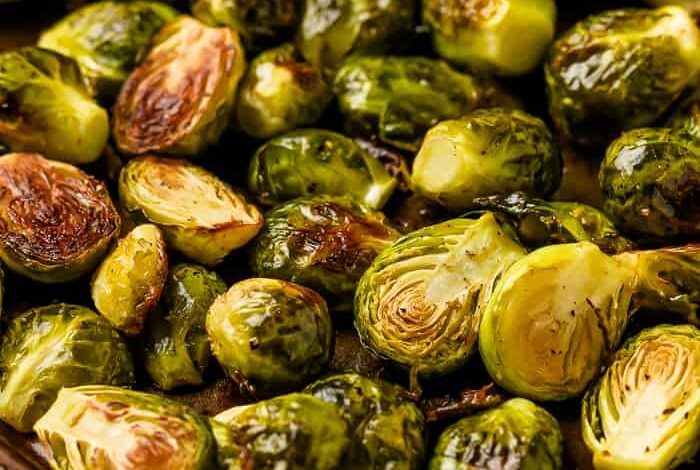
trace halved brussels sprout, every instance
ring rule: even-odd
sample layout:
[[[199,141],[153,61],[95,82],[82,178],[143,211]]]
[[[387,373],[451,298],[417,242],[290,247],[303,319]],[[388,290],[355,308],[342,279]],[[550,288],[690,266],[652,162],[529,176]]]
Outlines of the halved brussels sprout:
[[[474,198],[498,194],[507,194],[514,191],[523,191],[533,196],[546,197],[557,189],[561,181],[562,163],[555,140],[543,121],[520,110],[494,108],[475,111],[457,120],[444,121],[428,130],[413,166],[412,183],[417,192],[451,209],[464,209]]]
[[[463,419],[448,427],[440,436],[429,466],[429,470],[472,470],[483,469],[562,470],[563,439],[558,423],[555,418],[544,409],[524,398],[512,398],[496,408]]]
[[[129,2],[101,1],[79,8],[42,33],[37,44],[41,47],[56,51],[76,60],[84,76],[95,83],[99,96],[110,101],[118,92],[121,85],[143,56],[152,38],[166,22],[174,18],[178,13],[168,5],[153,1],[133,1]]]
[[[55,304],[30,310],[10,321],[0,348],[0,418],[21,432],[29,432],[34,424],[49,408],[62,388],[88,384],[133,385],[134,379],[131,357],[126,344],[109,322],[91,310],[80,306],[64,304]]]
[[[550,112],[559,131],[570,140],[583,145],[605,145],[621,131],[650,125],[659,118],[700,71],[700,31],[686,10],[675,5],[654,9],[631,8],[608,11],[591,16],[579,22],[554,43],[545,70],[550,103]]]
[[[556,6],[553,0],[427,0],[423,4],[423,20],[432,30],[434,48],[438,54],[449,61],[470,67],[503,75],[520,75],[530,72],[540,63],[554,37],[556,17]]]
[[[249,455],[245,456],[248,466],[241,467],[259,470],[275,470],[279,469],[294,470],[330,470],[340,468],[350,443],[349,430],[337,407],[322,400],[306,394],[295,393],[281,396],[250,405],[235,407],[218,414],[214,419],[226,425],[232,430],[234,442],[244,447]]]
[[[251,259],[253,272],[258,276],[288,280],[316,290],[328,300],[332,310],[350,310],[357,282],[376,256],[398,236],[382,213],[373,211],[349,197],[316,196],[296,199],[275,207],[266,214],[265,226],[254,244]]]
[[[38,281],[48,283],[59,283],[76,279],[91,271],[97,265],[120,230],[120,218],[105,186],[76,167],[65,163],[48,160],[38,154],[22,153],[12,153],[0,157],[0,258],[13,271]]]
[[[227,184],[206,170],[183,160],[148,156],[132,159],[122,168],[119,179],[119,197],[124,209],[137,219],[153,223],[162,229],[169,247],[176,249],[195,261],[208,265],[218,264],[233,250],[244,245],[256,235],[263,223],[263,219],[258,209]]]
[[[109,137],[108,113],[93,101],[76,62],[55,52],[34,47],[24,48],[0,53],[0,146],[12,151],[41,152],[49,158],[77,164],[89,163],[99,159]]]
[[[305,384],[323,371],[329,363],[333,345],[333,325],[324,299],[314,291],[293,283],[275,279],[253,278],[236,283],[225,294],[218,297],[211,306],[206,317],[206,328],[214,355],[230,377],[248,388],[250,392],[264,395],[293,390]]]
[[[292,132],[271,140],[258,149],[250,162],[248,178],[249,189],[263,204],[277,204],[293,198],[318,194],[327,195],[349,195],[375,209],[380,209],[388,200],[398,183],[397,179],[391,176],[382,163],[363,149],[351,139],[331,131],[316,129],[306,129]]]
[[[489,299],[495,280],[507,266],[525,255],[526,251],[496,221],[493,214],[487,213],[477,220],[455,219],[416,231],[398,240],[377,257],[359,282],[355,299],[355,325],[364,345],[377,354],[410,370],[412,387],[417,388],[416,377],[450,373],[464,366],[476,348],[482,306]]]
[[[131,74],[122,87],[114,109],[114,138],[120,152],[131,155],[142,155],[150,152],[189,157],[199,156],[210,144],[215,143],[228,125],[234,107],[237,87],[245,66],[244,52],[236,32],[228,28],[210,28],[188,16],[181,16],[166,24],[154,38],[152,47],[143,61]]]
[[[401,470],[416,470],[421,467],[425,452],[424,417],[416,405],[411,401],[407,392],[398,386],[383,381],[370,379],[354,373],[346,373],[331,376],[320,380],[307,387],[306,392],[324,401],[338,406],[349,427],[352,438],[348,455],[342,468],[353,469],[380,470],[390,469]]]
[[[584,441],[593,453],[593,463],[597,470],[667,470],[691,461],[700,447],[700,337],[700,330],[689,325],[663,325],[647,329],[629,340],[615,355],[612,362],[598,382],[588,391],[583,401],[582,422]]]
[[[179,264],[170,271],[160,306],[149,314],[144,331],[142,345],[145,368],[149,375],[161,389],[168,390],[187,385],[199,385],[203,383],[203,374],[207,368],[211,354],[209,342],[205,328],[205,322],[207,311],[216,298],[226,292],[227,287],[224,281],[214,272],[199,266],[190,264]]]
[[[113,387],[96,385],[63,389],[50,409],[36,424],[34,428],[53,468],[68,469],[141,469],[158,470],[181,469],[203,470],[215,468],[216,456],[216,446],[208,420],[186,406],[160,396]]]

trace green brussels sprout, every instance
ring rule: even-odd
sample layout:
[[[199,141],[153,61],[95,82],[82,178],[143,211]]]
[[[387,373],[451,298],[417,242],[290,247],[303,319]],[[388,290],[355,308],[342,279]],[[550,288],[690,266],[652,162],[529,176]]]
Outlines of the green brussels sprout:
[[[174,267],[169,274],[160,306],[149,314],[144,331],[142,345],[145,368],[149,375],[161,389],[168,390],[187,385],[201,385],[203,381],[203,374],[207,368],[211,354],[209,342],[205,328],[205,322],[207,311],[216,298],[226,292],[227,287],[224,281],[214,272],[199,266],[190,264],[181,264]]]
[[[296,199],[277,206],[267,213],[265,224],[253,247],[251,258],[252,269],[257,276],[288,280],[316,290],[328,300],[332,310],[345,311],[352,309],[352,298],[359,279],[375,257],[399,235],[390,225],[382,213],[372,211],[366,206],[348,197],[317,196]]]
[[[440,56],[452,62],[503,75],[513,76],[528,73],[538,66],[554,37],[556,17],[556,6],[554,0],[425,0],[423,4],[423,20],[432,30],[434,48]]]
[[[180,469],[204,470],[214,468],[216,460],[216,445],[208,420],[183,404],[156,395],[113,387],[94,385],[62,389],[53,405],[34,427],[42,448],[48,456],[53,468],[68,469],[111,469],[118,470],[141,469],[159,470]]]
[[[689,325],[663,325],[647,329],[626,342],[616,354],[604,374],[587,393],[583,401],[582,424],[584,441],[592,452],[594,467],[600,470],[664,470],[674,468],[693,459],[694,454],[700,449],[700,339],[700,330]]]
[[[533,196],[546,197],[557,189],[561,181],[562,163],[555,140],[543,121],[520,110],[494,108],[474,111],[460,119],[444,121],[431,128],[426,135],[414,162],[412,180],[415,191],[453,210],[464,209],[474,198],[498,194],[507,194],[514,191],[523,191]]]
[[[74,280],[91,271],[99,262],[120,230],[120,218],[105,186],[76,167],[69,164],[48,160],[37,154],[23,153],[12,153],[0,157],[0,258],[11,270],[35,280],[46,283],[58,283]]]
[[[0,53],[0,148],[4,147],[10,151],[41,152],[49,158],[77,164],[89,163],[99,159],[109,137],[108,113],[93,101],[76,62],[55,52],[34,47],[24,48]]]
[[[152,38],[166,22],[174,18],[178,13],[168,5],[153,1],[135,1],[127,2],[102,1],[84,6],[76,10],[42,33],[37,44],[41,47],[55,51],[76,60],[84,76],[95,83],[99,95],[106,100],[110,100],[117,95],[121,85],[143,56]]]
[[[293,283],[275,279],[253,278],[236,283],[225,294],[218,297],[211,306],[206,317],[206,328],[214,355],[230,377],[248,387],[251,393],[270,394],[293,390],[305,384],[323,371],[329,363],[333,345],[333,327],[325,300],[314,291]]]
[[[408,393],[398,386],[379,380],[373,380],[354,373],[332,375],[308,386],[306,392],[321,400],[338,406],[350,429],[352,440],[343,468],[352,469],[381,470],[389,469],[398,470],[412,470],[420,468],[425,454],[424,415],[410,399]]]
[[[700,218],[697,214],[697,195],[700,190],[700,141],[673,130],[644,128],[630,131],[623,134],[608,147],[605,159],[601,165],[599,176],[600,185],[606,197],[604,208],[625,231],[648,239],[662,239],[685,235],[700,235]]]
[[[563,437],[556,419],[543,408],[523,398],[512,398],[496,408],[462,419],[448,427],[440,436],[429,466],[429,470],[479,470],[498,469],[541,470],[562,470]]]
[[[654,9],[624,9],[607,11],[587,18],[576,24],[553,45],[545,70],[552,117],[561,134],[579,144],[596,146],[605,145],[621,131],[650,125],[661,116],[691,82],[700,70],[700,32],[687,11],[677,5]]]
[[[228,28],[210,28],[187,16],[180,16],[166,24],[154,38],[151,50],[130,75],[122,87],[115,106],[113,135],[118,149],[124,154],[135,155],[154,153],[192,157],[198,156],[210,145],[217,141],[227,126],[234,108],[237,87],[245,66],[244,52],[236,32]]]
[[[48,306],[32,309],[11,320],[4,335],[0,353],[0,419],[22,432],[30,432],[34,424],[49,408],[62,388],[88,384],[131,385],[134,381],[132,362],[126,343],[105,319],[86,307],[64,304],[54,304]]]
[[[92,299],[98,312],[110,321],[114,327],[128,335],[138,335],[141,331],[147,315],[158,302],[166,280],[168,265],[165,243],[162,233],[156,225],[144,224],[136,227],[118,242],[114,250],[105,258],[93,277],[91,288]]]
[[[119,198],[124,209],[139,221],[150,222],[158,226],[163,230],[168,246],[181,252],[197,262],[211,266],[219,263],[233,250],[244,245],[256,235],[263,223],[262,216],[255,206],[248,203],[244,197],[207,170],[182,160],[148,156],[132,159],[122,168],[119,178]]]
[[[252,468],[256,470],[304,470],[308,469],[321,470],[330,470],[340,468],[350,443],[348,428],[337,407],[322,400],[306,394],[294,393],[259,402],[251,405],[235,407],[218,414],[214,419],[226,425],[232,430],[234,442],[242,446],[249,455],[242,457],[247,460],[248,465],[240,468]]]
[[[397,179],[391,176],[383,164],[350,139],[332,131],[316,129],[305,129],[292,132],[271,140],[258,149],[250,163],[248,177],[248,185],[251,192],[264,204],[278,204],[294,198],[317,194],[328,195],[350,195],[372,208],[379,209],[387,202],[397,185]]]
[[[508,265],[526,255],[526,251],[497,222],[493,214],[487,213],[477,220],[455,219],[422,229],[401,238],[379,255],[361,279],[356,292],[354,318],[356,327],[363,344],[378,355],[410,370],[412,388],[417,388],[416,377],[450,373],[464,366],[475,350],[482,307],[491,295],[494,281]]]

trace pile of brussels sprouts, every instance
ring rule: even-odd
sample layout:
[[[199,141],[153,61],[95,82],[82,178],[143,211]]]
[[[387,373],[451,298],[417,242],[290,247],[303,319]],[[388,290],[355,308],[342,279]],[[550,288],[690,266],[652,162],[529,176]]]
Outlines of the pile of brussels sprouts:
[[[598,3],[584,15],[561,20],[554,0],[195,0],[191,4],[111,0],[85,3],[43,31],[35,45],[0,52],[0,294],[4,298],[0,342],[0,434],[24,433],[51,468],[103,470],[212,469],[243,470],[558,470],[562,469],[641,470],[690,469],[700,444],[700,38],[698,0]],[[570,411],[581,418],[571,438]],[[39,458],[18,468],[47,468]],[[544,88],[549,109],[537,97]]]

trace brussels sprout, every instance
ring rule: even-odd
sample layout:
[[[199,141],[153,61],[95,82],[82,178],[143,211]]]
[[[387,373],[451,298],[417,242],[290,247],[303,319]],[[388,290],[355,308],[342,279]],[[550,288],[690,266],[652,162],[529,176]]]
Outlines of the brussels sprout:
[[[208,265],[214,265],[222,261],[231,251],[244,245],[256,235],[263,223],[262,216],[255,206],[247,202],[243,196],[208,171],[182,160],[147,156],[130,160],[121,171],[119,179],[119,196],[124,209],[137,219],[154,223],[162,229],[169,247],[176,249],[195,261]]]
[[[556,419],[544,409],[525,399],[513,398],[494,409],[486,411],[477,415],[464,418],[447,428],[440,436],[429,466],[430,470],[480,470],[497,469],[542,470],[562,470],[563,438]]]
[[[40,47],[53,50],[76,60],[84,76],[94,82],[99,95],[108,100],[112,99],[118,92],[121,85],[143,56],[152,38],[165,23],[176,16],[176,11],[168,5],[152,1],[133,1],[129,2],[101,1],[80,8],[65,17],[42,34],[37,42]]]
[[[424,419],[420,410],[409,398],[408,393],[399,387],[382,381],[370,379],[354,373],[345,373],[331,376],[320,380],[307,387],[306,391],[315,397],[339,407],[350,429],[352,438],[348,456],[343,467],[348,469],[385,470],[409,470],[421,468],[425,450],[424,427]]]
[[[650,125],[659,118],[700,71],[700,32],[687,11],[677,5],[654,9],[626,9],[607,11],[582,20],[555,42],[545,67],[551,114],[557,127],[564,136],[581,145],[605,145],[621,131]]]
[[[93,162],[99,158],[107,142],[109,135],[108,113],[93,101],[77,65],[73,60],[54,52],[33,47],[24,48],[0,53],[0,146],[12,151],[41,152],[50,158],[77,164]]]
[[[251,258],[253,271],[258,276],[288,280],[316,290],[328,300],[333,310],[350,310],[357,283],[376,255],[398,237],[398,233],[389,224],[383,214],[376,212],[348,197],[317,196],[296,199],[275,207],[267,213],[265,225],[254,245]]]
[[[268,394],[292,390],[303,385],[323,371],[329,362],[333,344],[333,328],[325,301],[314,291],[287,281],[272,279],[255,278],[245,280],[233,285],[226,294],[218,297],[211,306],[206,317],[206,328],[214,355],[230,377],[248,386],[252,393]]]
[[[13,271],[41,282],[56,283],[77,279],[94,268],[119,232],[120,218],[104,185],[72,165],[48,160],[37,154],[21,153],[11,153],[0,158],[0,258]]]
[[[599,174],[600,185],[606,197],[605,209],[624,230],[642,237],[660,239],[684,235],[700,235],[700,218],[697,214],[697,197],[700,191],[700,142],[684,134],[668,129],[637,129],[623,134],[609,146]]]
[[[41,445],[49,457],[53,467],[63,469],[148,469],[153,470],[182,469],[202,470],[214,468],[216,457],[216,446],[208,420],[188,407],[160,396],[113,387],[96,385],[63,389],[54,404],[35,426]]]
[[[105,319],[85,307],[63,304],[54,304],[30,310],[10,321],[0,349],[0,418],[21,432],[29,432],[34,424],[49,408],[62,388],[88,384],[131,385],[134,381],[131,358],[125,342]]]
[[[628,341],[615,355],[611,364],[601,378],[587,393],[583,401],[582,424],[584,441],[593,453],[593,461],[596,469],[659,470],[671,469],[691,460],[700,447],[700,335],[700,329],[687,325],[670,326],[664,325],[647,329]]]
[[[546,197],[557,189],[561,181],[562,163],[554,138],[543,121],[522,111],[516,110],[495,108],[476,111],[458,120],[450,120],[439,123],[427,133],[414,162],[412,181],[417,192],[451,209],[464,209],[474,198],[496,194],[507,194],[514,191],[523,191],[533,196]]]
[[[350,443],[348,428],[337,407],[322,400],[306,394],[295,393],[274,398],[249,405],[231,408],[215,416],[215,420],[227,425],[233,432],[234,442],[245,447],[249,454],[249,467],[258,470],[274,470],[278,469],[295,470],[329,470],[339,468],[344,458]]]
[[[525,255],[526,251],[503,230],[492,214],[488,213],[477,220],[455,219],[422,229],[401,238],[377,257],[359,282],[355,299],[355,324],[363,344],[378,355],[410,369],[413,389],[417,386],[416,375],[426,376],[450,373],[464,366],[475,350],[482,305],[489,299],[494,281],[507,266]]]
[[[119,150],[125,154],[140,155],[152,152],[189,157],[195,157],[201,153],[211,144],[215,143],[227,126],[234,106],[237,87],[245,66],[244,52],[236,32],[228,28],[214,28],[208,27],[187,16],[181,16],[166,24],[154,38],[152,47],[143,61],[131,74],[122,87],[114,109],[114,138]]]
[[[143,354],[146,371],[161,389],[168,390],[187,385],[199,385],[203,383],[203,375],[208,365],[211,352],[205,328],[205,320],[208,309],[216,298],[227,291],[226,283],[215,273],[197,265],[181,264],[173,268],[168,277],[160,307],[149,314],[143,337]]]
[[[434,47],[439,55],[450,61],[476,69],[495,72],[502,75],[521,75],[532,71],[541,61],[548,47],[554,38],[556,15],[556,6],[554,0],[424,0],[423,5],[423,20],[432,30]]]
[[[257,151],[250,163],[248,178],[249,189],[263,204],[277,204],[293,198],[317,194],[332,195],[349,195],[375,209],[380,209],[387,201],[392,194],[397,184],[397,179],[390,176],[383,164],[350,139],[331,131],[312,129],[306,129],[289,133],[268,142]]]

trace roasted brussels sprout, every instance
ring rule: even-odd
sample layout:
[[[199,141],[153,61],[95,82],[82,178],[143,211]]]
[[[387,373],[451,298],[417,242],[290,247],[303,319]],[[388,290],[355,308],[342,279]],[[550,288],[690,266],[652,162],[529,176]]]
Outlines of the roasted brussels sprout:
[[[452,62],[503,75],[521,75],[531,71],[540,63],[554,37],[556,16],[556,6],[554,0],[425,0],[423,4],[423,20],[432,29],[434,48],[440,56]]]
[[[303,470],[307,469],[328,470],[339,468],[348,449],[350,441],[348,428],[337,407],[322,400],[306,394],[295,393],[274,398],[249,405],[232,408],[217,415],[214,419],[226,425],[233,431],[234,441],[245,448],[249,455],[249,467],[258,470],[272,470],[282,468],[289,470]]]
[[[151,222],[162,229],[169,247],[176,249],[195,261],[208,265],[216,265],[233,250],[242,246],[255,236],[263,223],[262,216],[255,206],[247,202],[244,197],[208,171],[182,160],[147,156],[130,160],[121,171],[119,179],[119,196],[124,209],[136,219]]]
[[[689,325],[669,326],[665,325],[647,329],[629,340],[615,355],[612,362],[598,382],[588,391],[583,401],[582,424],[584,441],[593,453],[593,462],[596,469],[663,470],[674,468],[691,460],[700,447],[700,335],[700,330]]]
[[[316,194],[329,195],[349,195],[375,209],[379,209],[388,201],[399,181],[390,175],[383,164],[350,139],[331,131],[315,129],[306,129],[292,132],[267,142],[255,154],[250,163],[248,178],[249,189],[263,204],[277,204],[294,198]]]
[[[430,470],[480,470],[497,469],[544,470],[562,470],[563,438],[556,419],[544,409],[523,398],[512,398],[496,408],[463,419],[448,427],[440,436],[429,466]]]
[[[211,353],[205,326],[206,314],[213,301],[227,290],[225,282],[215,273],[197,265],[181,264],[174,267],[170,272],[159,308],[149,314],[143,336],[142,344],[145,368],[149,375],[161,389],[168,390],[187,385],[200,385],[203,381],[203,375],[208,365]]]
[[[399,387],[382,381],[370,379],[354,373],[346,373],[331,376],[320,380],[307,387],[306,391],[315,397],[340,407],[343,416],[348,424],[352,438],[348,455],[342,468],[353,469],[380,470],[390,469],[401,470],[411,470],[421,468],[425,450],[424,419],[420,410],[409,398],[408,393]]]
[[[498,194],[507,194],[514,191],[523,191],[533,196],[546,197],[557,189],[561,181],[562,163],[554,138],[543,121],[520,110],[495,108],[475,111],[458,120],[443,121],[428,131],[414,162],[412,180],[414,188],[423,195],[453,210],[464,209],[474,198]]]
[[[58,283],[76,279],[92,270],[107,250],[111,242],[120,231],[120,218],[104,185],[72,165],[48,160],[37,154],[23,153],[12,153],[0,157],[0,253],[0,258],[13,271],[41,282]]]
[[[34,424],[49,408],[62,388],[88,384],[131,385],[134,380],[131,358],[125,342],[106,320],[87,308],[74,305],[54,304],[30,310],[10,321],[0,348],[0,418],[21,432],[29,432]]]
[[[275,207],[266,214],[265,226],[254,244],[251,259],[253,271],[259,276],[288,280],[316,290],[328,301],[331,309],[345,311],[352,309],[352,300],[357,282],[379,252],[399,236],[381,213],[373,211],[349,197],[316,196],[296,199]]]
[[[95,83],[99,96],[110,101],[118,92],[121,85],[143,56],[152,38],[162,27],[165,23],[176,16],[176,11],[168,5],[153,1],[133,1],[129,2],[102,1],[79,8],[41,34],[38,43],[40,47],[56,51],[76,60],[84,76]]]
[[[654,9],[624,9],[607,11],[590,17],[578,23],[554,43],[545,67],[551,114],[558,129],[567,138],[579,144],[596,146],[605,145],[621,131],[650,125],[659,118],[700,71],[700,31],[686,10],[675,5]]]
[[[114,109],[114,138],[119,150],[125,154],[136,155],[155,153],[192,157],[199,155],[211,144],[215,143],[228,125],[235,102],[236,90],[245,66],[244,53],[236,32],[228,28],[210,28],[187,16],[181,16],[166,24],[154,38],[152,47],[143,61],[131,74],[122,87]]]
[[[443,374],[457,370],[465,364],[475,350],[482,307],[491,294],[494,281],[508,265],[525,256],[526,252],[496,221],[493,214],[487,213],[477,220],[455,219],[422,229],[401,238],[377,257],[359,282],[355,299],[355,325],[364,345],[378,355],[410,370],[412,387],[417,388],[416,377]]]
[[[329,312],[324,299],[312,290],[290,282],[274,279],[252,278],[233,285],[226,294],[218,297],[211,306],[206,317],[206,328],[214,355],[230,377],[248,387],[251,392],[264,395],[293,390],[305,384],[324,370],[330,359],[333,343],[333,329]]]
[[[93,101],[77,64],[71,59],[54,52],[34,47],[25,48],[0,53],[0,148],[4,147],[11,151],[41,152],[49,158],[77,164],[89,163],[98,159],[106,145],[109,135],[108,113]]]
[[[34,426],[44,451],[49,457],[53,468],[68,469],[143,469],[155,470],[184,469],[201,470],[215,468],[216,456],[216,445],[208,420],[188,407],[160,396],[113,387],[96,385],[63,389],[50,409]]]

